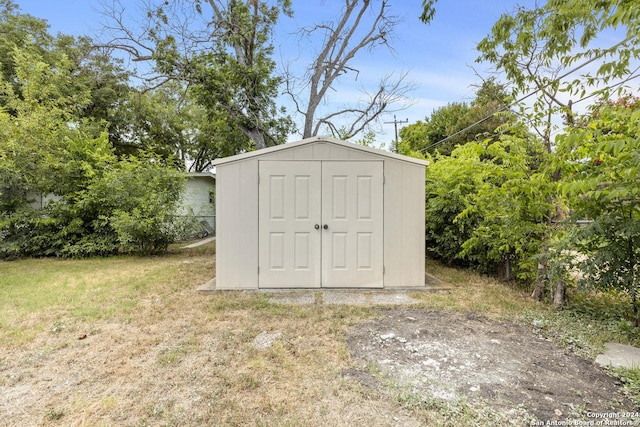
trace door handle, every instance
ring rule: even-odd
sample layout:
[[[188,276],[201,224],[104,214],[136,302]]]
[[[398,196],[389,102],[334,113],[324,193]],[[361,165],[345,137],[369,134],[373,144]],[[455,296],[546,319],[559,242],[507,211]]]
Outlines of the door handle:
[[[323,229],[327,230],[329,228],[327,224],[324,224],[323,227]]]
[[[320,225],[319,224],[315,224],[314,228],[317,230],[320,229]]]

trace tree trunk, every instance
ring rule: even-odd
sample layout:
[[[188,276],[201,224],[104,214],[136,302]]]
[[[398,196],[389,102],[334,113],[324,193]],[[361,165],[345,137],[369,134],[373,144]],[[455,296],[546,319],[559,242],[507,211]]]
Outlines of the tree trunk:
[[[633,290],[632,295],[632,302],[634,317],[634,323],[635,327],[636,327],[640,326],[640,321],[639,310],[637,302],[637,292]]]
[[[538,264],[538,269],[535,287],[531,296],[534,300],[538,301],[542,301],[545,286],[547,279],[547,270],[545,265],[541,263]]]
[[[264,136],[259,130],[254,128],[250,129],[244,126],[240,126],[241,131],[254,142],[257,150],[261,149],[266,148],[266,144]]]
[[[511,264],[511,260],[508,256],[505,260],[505,280],[510,281],[513,279]]]
[[[553,298],[553,304],[557,306],[563,306],[565,303],[565,286],[566,288],[565,282],[561,279],[559,279],[555,281],[555,290]]]

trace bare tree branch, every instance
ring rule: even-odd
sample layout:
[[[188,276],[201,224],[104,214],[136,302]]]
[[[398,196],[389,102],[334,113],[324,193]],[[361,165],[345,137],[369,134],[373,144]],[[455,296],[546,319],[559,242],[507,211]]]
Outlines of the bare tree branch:
[[[356,106],[348,107],[338,110],[317,119],[314,129],[314,134],[318,133],[321,126],[327,126],[335,136],[336,129],[341,129],[342,138],[347,139],[352,137],[363,131],[370,125],[378,120],[383,112],[396,112],[407,108],[409,105],[407,94],[415,89],[415,84],[406,80],[409,73],[404,72],[397,80],[392,80],[393,76],[389,75],[385,76],[380,83],[379,88],[375,93],[369,93],[365,91],[366,100],[362,100]],[[335,120],[349,118],[349,125],[342,128],[336,125]]]
[[[388,77],[384,78],[379,91],[368,95],[368,99],[355,107],[349,107],[321,117],[317,117],[320,104],[327,101],[329,89],[333,89],[338,78],[350,72],[360,73],[355,67],[348,65],[362,50],[371,50],[379,46],[385,46],[391,49],[388,43],[389,38],[399,21],[389,14],[388,0],[344,0],[343,9],[335,21],[321,23],[302,29],[299,35],[309,37],[319,35],[323,43],[322,48],[308,69],[305,77],[295,79],[290,73],[286,73],[286,93],[290,96],[296,106],[297,111],[304,116],[303,137],[316,136],[324,125],[334,134],[338,128],[332,121],[340,117],[351,116],[353,120],[347,127],[347,131],[351,136],[363,130],[393,103],[399,98],[404,99],[407,89],[398,96],[392,92],[401,89],[404,76],[395,84],[389,84]],[[306,103],[302,98],[302,93],[306,93]]]

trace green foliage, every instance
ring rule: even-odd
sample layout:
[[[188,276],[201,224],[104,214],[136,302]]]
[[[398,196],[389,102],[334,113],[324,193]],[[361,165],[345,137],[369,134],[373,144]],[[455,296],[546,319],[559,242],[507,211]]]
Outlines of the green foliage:
[[[432,160],[431,156],[427,154],[426,155],[422,152],[414,150],[408,142],[401,140],[394,143],[391,150],[399,154],[424,160]]]
[[[626,76],[629,71],[630,59],[639,57],[640,51],[637,45],[637,38],[640,34],[640,11],[634,2],[625,0],[571,0],[567,1],[553,0],[531,10],[521,7],[512,14],[505,14],[494,24],[491,34],[479,43],[480,59],[487,60],[506,72],[509,80],[517,84],[521,89],[525,89],[534,76],[526,69],[527,58],[538,57],[542,65],[551,66],[554,62],[559,63],[566,67],[583,60],[605,54],[610,61],[602,61],[595,73],[587,73],[581,79],[564,82],[565,90],[576,92],[585,84],[592,85],[598,81],[607,83],[612,79]],[[626,37],[625,41],[604,51],[593,43],[605,30],[622,28]]]
[[[151,29],[145,36],[153,51],[152,58],[160,75],[189,84],[192,99],[206,111],[207,120],[223,122],[220,132],[225,131],[224,137],[230,142],[234,143],[233,154],[244,151],[250,144],[257,148],[284,143],[293,126],[291,119],[275,103],[281,78],[274,75],[275,63],[271,58],[273,47],[270,43],[272,30],[281,12],[291,16],[290,0],[278,0],[274,6],[266,2],[212,1],[182,2],[185,11],[192,10],[206,22],[206,28],[189,28],[195,25],[193,17],[175,12],[181,8],[169,8],[164,4],[150,4],[147,15]],[[184,22],[185,31],[174,30],[176,22]],[[211,8],[211,17],[205,17],[205,8]],[[123,29],[124,37],[130,37],[130,29]]]
[[[86,197],[86,206],[91,206],[97,210],[103,210],[100,214],[115,231],[121,248],[126,251],[134,251],[146,254],[164,252],[169,244],[176,240],[177,234],[173,226],[174,215],[178,207],[184,184],[183,179],[178,172],[163,167],[148,160],[144,161],[131,157],[128,161],[118,162],[118,167],[106,172],[102,179],[91,184],[88,189]]]
[[[428,24],[432,20],[435,15],[435,5],[437,2],[437,0],[422,0],[422,6],[423,10],[421,16],[420,14],[420,19],[423,23]]]
[[[512,13],[502,15],[494,25],[489,35],[479,42],[477,48],[481,56],[476,60],[492,63],[498,73],[503,73],[514,89],[512,96],[534,96],[534,102],[519,105],[529,125],[534,126],[547,145],[549,153],[553,150],[551,136],[557,126],[552,118],[562,116],[566,124],[571,124],[574,118],[573,105],[592,96],[607,100],[614,89],[623,90],[617,83],[621,79],[632,78],[636,71],[631,71],[632,61],[640,59],[640,46],[637,41],[640,34],[640,9],[634,1],[620,0],[552,0],[530,9],[519,7]],[[619,38],[611,42],[611,30],[617,30]]]
[[[640,290],[640,194],[640,101],[624,102],[619,105],[605,105],[590,118],[584,121],[584,126],[574,127],[558,137],[558,162],[564,176],[562,189],[574,211],[573,219],[590,219],[586,226],[573,228],[572,243],[576,251],[584,255],[579,265],[584,274],[583,283],[596,287],[624,289],[631,296],[637,324],[640,317],[637,301]]]
[[[168,83],[157,89],[143,94],[133,93],[128,99],[128,113],[131,118],[129,152],[134,153],[150,153],[168,160],[172,158],[180,168],[198,172],[210,169],[212,159],[236,154],[238,150],[246,150],[251,146],[242,135],[233,131],[222,117],[215,117],[211,115],[193,99],[193,93],[180,83]]]
[[[168,245],[177,239],[178,233],[175,224],[175,215],[183,187],[183,180],[179,173],[153,162],[132,158],[125,161],[117,162],[99,173],[85,180],[83,186],[62,196],[60,200],[51,202],[40,210],[25,208],[0,219],[0,258],[14,258],[22,256],[47,256],[70,257],[105,256],[121,252],[156,253],[165,251]]]
[[[91,91],[86,85],[74,85],[75,74],[73,63],[63,51],[56,51],[47,57],[34,46],[27,44],[22,47],[14,47],[11,84],[0,79],[0,93],[4,104],[0,106],[0,205],[0,257],[41,256],[77,257],[114,254],[121,250],[162,251],[175,236],[167,225],[179,199],[182,185],[177,172],[164,166],[162,159],[149,156],[141,160],[131,157],[118,160],[105,128],[106,123],[82,116],[88,106],[92,105]],[[35,210],[29,204],[29,197],[51,195],[53,200],[41,209]],[[129,224],[125,227],[125,218],[139,219],[142,231]]]
[[[53,421],[57,421],[63,418],[65,414],[65,410],[62,408],[57,408],[49,407],[45,412],[45,418],[48,420]]]
[[[534,96],[533,105],[522,103],[519,107],[527,121],[541,137],[550,156],[554,158],[554,166],[545,172],[559,187],[550,194],[560,212],[563,206],[572,213],[572,221],[559,226],[544,244],[545,249],[538,258],[545,266],[552,280],[570,280],[569,271],[579,272],[580,284],[603,288],[618,287],[629,293],[635,312],[636,323],[640,323],[640,309],[637,305],[638,281],[639,227],[637,166],[639,162],[636,124],[638,117],[632,105],[610,106],[608,100],[619,80],[634,77],[630,64],[639,58],[640,12],[635,3],[624,0],[552,0],[531,9],[519,6],[513,13],[502,15],[492,28],[491,33],[478,44],[479,60],[491,63],[507,80],[514,89],[512,96]],[[572,109],[575,104],[593,96],[597,106],[594,115],[578,119]],[[551,136],[557,127],[554,117],[561,115],[569,128],[553,142]],[[619,39],[610,41],[611,30],[617,30]],[[588,220],[581,226],[575,226],[575,220]]]
[[[209,225],[204,223],[202,219],[194,215],[192,210],[190,207],[186,214],[184,214],[175,216],[171,218],[171,231],[174,236],[176,241],[181,241],[198,238],[203,238],[209,236]]]
[[[505,107],[505,101],[507,94],[504,86],[490,78],[483,82],[476,92],[476,98],[470,104],[464,103],[450,103],[433,111],[430,116],[414,124],[403,127],[400,132],[401,139],[413,150],[424,153],[450,155],[456,146],[464,144],[470,141],[496,140],[500,133],[506,133],[523,136],[527,133],[519,126],[511,126],[515,120],[512,114],[499,112]],[[474,123],[479,123],[470,129],[466,129]]]
[[[450,103],[445,106],[437,109],[433,111],[430,117],[425,118],[425,122],[419,121],[416,123],[403,127],[400,132],[400,137],[413,149],[417,151],[433,153],[438,152],[442,154],[449,155],[456,145],[468,141],[465,137],[461,136],[452,138],[445,144],[440,145],[436,148],[434,144],[438,143],[464,127],[461,119],[468,113],[469,107],[464,103]]]
[[[122,60],[112,56],[110,51],[97,49],[93,41],[88,38],[83,37],[64,47],[64,52],[72,60],[75,85],[88,91],[88,102],[80,109],[79,114],[81,118],[103,123],[106,127],[110,144],[113,146],[116,155],[121,156],[154,150],[152,145],[151,150],[142,144],[147,141],[136,141],[133,145],[131,139],[132,131],[144,125],[146,121],[132,115],[130,111],[131,105],[130,99],[134,96],[135,91],[129,84],[130,71],[125,70]],[[171,147],[171,142],[160,140],[167,146]]]
[[[603,328],[607,329],[611,335],[616,337],[616,341],[634,344],[640,341],[640,329],[636,328],[634,324],[634,315],[631,302],[632,299],[628,292],[621,289],[612,288],[608,289],[586,289],[582,288],[571,292],[569,300],[565,310],[566,313],[582,317],[588,322],[597,322]]]
[[[613,370],[613,375],[619,379],[624,385],[624,390],[627,395],[640,407],[640,367],[636,367],[632,369],[620,368]]]
[[[498,267],[507,261],[511,264],[516,275],[521,279],[531,279],[535,271],[535,264],[531,259],[540,249],[541,241],[546,232],[551,206],[547,200],[552,188],[545,175],[534,169],[538,159],[527,149],[527,141],[513,137],[503,137],[500,141],[479,143],[470,142],[455,149],[450,157],[437,156],[434,164],[427,169],[426,209],[427,247],[431,254],[450,263],[455,262],[475,267],[485,272],[494,273]]]
[[[46,54],[47,48],[52,45],[53,39],[47,32],[48,24],[44,20],[33,17],[29,15],[19,13],[17,4],[10,0],[0,0],[0,60],[1,78],[6,82],[13,82],[12,78],[16,73],[14,58],[15,49],[23,47],[25,44],[29,44],[40,54]],[[4,104],[0,96],[0,106]],[[12,89],[16,90],[17,86]]]
[[[16,210],[27,202],[28,188],[24,178],[20,173],[9,161],[5,161],[0,166],[0,212],[10,213],[14,213]]]

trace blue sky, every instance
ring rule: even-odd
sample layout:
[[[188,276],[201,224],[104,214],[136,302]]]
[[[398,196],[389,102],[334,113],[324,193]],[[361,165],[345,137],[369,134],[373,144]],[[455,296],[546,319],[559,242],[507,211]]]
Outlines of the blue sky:
[[[433,109],[451,102],[472,100],[474,93],[472,85],[480,82],[471,66],[484,76],[488,75],[488,67],[474,63],[477,56],[476,45],[490,30],[501,14],[513,11],[518,4],[529,6],[533,4],[533,0],[512,1],[508,0],[439,0],[434,21],[428,26],[418,20],[421,4],[419,0],[391,0],[391,11],[403,19],[392,42],[395,52],[381,49],[356,58],[351,65],[360,72],[355,79],[355,73],[345,75],[340,85],[332,95],[331,105],[337,105],[354,99],[363,87],[375,88],[384,74],[408,72],[408,78],[416,84],[416,90],[411,93],[412,105],[407,109],[396,113],[398,120],[408,119],[411,124],[429,115]],[[101,27],[100,0],[68,0],[62,1],[42,0],[16,0],[22,11],[47,20],[53,33],[60,32],[67,34],[96,36]],[[295,15],[292,19],[283,17],[275,35],[277,41],[275,57],[277,62],[291,62],[293,67],[301,67],[306,64],[305,55],[313,50],[313,46],[303,46],[302,52],[298,47],[295,29],[312,23],[336,13],[343,0],[293,0]],[[382,125],[378,130],[378,140],[387,142],[393,140],[393,125]],[[123,4],[133,7],[137,0],[122,0]],[[382,121],[393,121],[393,114],[382,117]],[[288,102],[283,98],[282,103]]]

